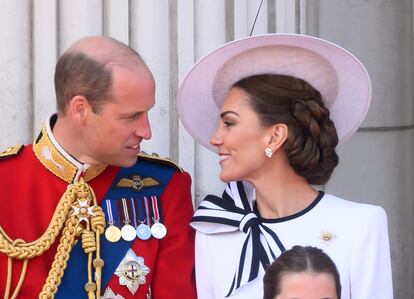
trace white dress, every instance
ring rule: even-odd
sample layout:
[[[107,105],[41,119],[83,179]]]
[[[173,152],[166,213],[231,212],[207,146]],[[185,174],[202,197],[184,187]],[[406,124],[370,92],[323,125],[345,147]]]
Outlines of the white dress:
[[[291,216],[270,220],[264,220],[259,217],[261,227],[269,229],[275,233],[286,250],[296,245],[319,247],[332,258],[336,265],[340,274],[342,289],[342,299],[393,299],[391,268],[389,245],[386,214],[381,207],[347,201],[331,195],[320,193],[317,199],[305,210]],[[229,213],[210,202],[205,201],[195,213],[194,221],[191,225],[196,229],[196,278],[198,299],[214,299],[225,298],[231,287],[237,270],[238,276],[249,277],[253,245],[247,241],[244,256],[248,257],[243,267],[239,267],[243,245],[247,239],[251,238],[251,227],[246,233],[241,231],[247,218],[251,218],[252,214],[238,218],[235,213]],[[227,298],[242,299],[263,298],[263,286],[262,281],[264,273],[263,266],[260,265],[257,277],[244,283]],[[226,191],[229,196],[223,197],[222,201],[234,201],[235,207],[244,208],[237,191],[237,183],[233,182],[227,186]],[[225,219],[238,220],[242,223],[239,227],[219,223],[217,213],[220,209]],[[277,257],[281,251],[272,240],[269,245]],[[250,207],[252,207],[251,193],[247,191],[247,197]],[[260,240],[264,240],[265,233],[260,236]]]

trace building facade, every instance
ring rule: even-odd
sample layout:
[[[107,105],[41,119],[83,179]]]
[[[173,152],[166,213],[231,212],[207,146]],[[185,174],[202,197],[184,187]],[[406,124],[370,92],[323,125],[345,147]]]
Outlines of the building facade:
[[[0,149],[18,143],[31,143],[45,118],[55,110],[53,79],[54,66],[59,55],[76,39],[90,35],[108,35],[129,44],[141,54],[153,72],[157,83],[157,104],[150,114],[154,138],[144,144],[143,149],[176,159],[193,176],[193,193],[196,206],[207,193],[221,194],[223,185],[218,179],[219,166],[218,157],[197,145],[185,131],[178,120],[175,104],[175,96],[180,82],[193,63],[214,48],[228,41],[246,36],[274,32],[304,33],[330,40],[351,51],[363,62],[371,76],[373,84],[373,96],[371,108],[360,130],[347,142],[339,147],[340,163],[328,185],[321,187],[328,192],[354,201],[378,204],[384,207],[388,215],[392,256],[395,299],[414,298],[414,160],[413,29],[413,0],[170,0],[0,0]]]

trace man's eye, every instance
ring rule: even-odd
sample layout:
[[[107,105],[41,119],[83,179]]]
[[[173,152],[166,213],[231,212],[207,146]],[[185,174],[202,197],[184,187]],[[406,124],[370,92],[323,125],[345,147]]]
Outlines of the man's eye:
[[[140,115],[140,113],[135,113],[135,114],[127,116],[122,117],[123,119],[128,120],[133,120],[137,119]]]

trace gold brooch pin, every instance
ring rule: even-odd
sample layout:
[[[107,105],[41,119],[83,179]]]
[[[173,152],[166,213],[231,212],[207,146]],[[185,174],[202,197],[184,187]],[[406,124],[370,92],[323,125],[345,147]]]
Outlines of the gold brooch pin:
[[[333,242],[333,241],[336,237],[332,232],[326,231],[322,231],[320,237],[320,238],[324,244],[328,245]]]

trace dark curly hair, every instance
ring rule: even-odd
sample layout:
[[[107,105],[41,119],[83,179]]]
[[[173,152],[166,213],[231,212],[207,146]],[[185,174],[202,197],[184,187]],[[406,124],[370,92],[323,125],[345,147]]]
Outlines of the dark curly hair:
[[[284,148],[290,164],[297,174],[306,178],[309,183],[319,185],[327,182],[338,163],[338,157],[335,151],[338,141],[336,129],[330,117],[329,111],[323,103],[320,93],[304,80],[289,76],[272,74],[262,74],[244,78],[235,83],[232,87],[239,87],[249,94],[249,101],[252,107],[258,114],[261,124],[266,127],[282,122],[288,126],[288,138],[284,144]]]
[[[320,249],[315,247],[308,246],[304,247],[300,246],[294,246],[293,248],[284,252],[267,268],[263,279],[264,291],[264,295],[263,299],[274,299],[281,291],[281,285],[280,285],[283,275],[291,273],[309,272],[318,273],[326,273],[331,275],[334,280],[337,298],[341,299],[341,290],[340,277],[336,266],[329,256]]]

